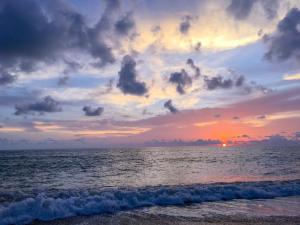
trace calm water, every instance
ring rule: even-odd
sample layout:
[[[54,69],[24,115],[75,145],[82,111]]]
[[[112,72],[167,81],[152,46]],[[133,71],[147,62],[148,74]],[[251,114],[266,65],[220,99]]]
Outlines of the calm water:
[[[88,215],[155,206],[151,208],[196,203],[217,202],[227,200],[271,199],[279,197],[294,197],[300,195],[300,148],[241,148],[189,147],[165,148],[121,149],[80,150],[0,151],[0,224],[18,223],[24,224],[36,219],[48,220],[78,215]]]

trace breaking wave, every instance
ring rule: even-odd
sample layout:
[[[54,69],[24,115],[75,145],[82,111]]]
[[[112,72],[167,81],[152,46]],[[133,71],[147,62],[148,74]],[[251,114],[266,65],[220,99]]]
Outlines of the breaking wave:
[[[291,181],[257,182],[203,184],[179,186],[164,186],[137,188],[127,188],[96,191],[64,191],[50,194],[45,192],[41,192],[34,197],[27,197],[22,200],[8,203],[7,202],[0,205],[0,225],[11,224],[27,224],[35,220],[41,220],[46,221],[55,219],[81,215],[88,215],[119,212],[118,211],[134,209],[143,207],[160,206],[183,205],[194,203],[231,200],[238,199],[268,199],[278,197],[283,197],[300,195],[300,180],[295,180]]]

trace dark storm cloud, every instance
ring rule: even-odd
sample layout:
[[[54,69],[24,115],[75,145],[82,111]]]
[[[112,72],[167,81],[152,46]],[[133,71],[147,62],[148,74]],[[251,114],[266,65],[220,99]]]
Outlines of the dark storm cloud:
[[[136,68],[136,63],[134,59],[129,55],[127,55],[123,57],[121,69],[118,74],[119,74],[119,78],[117,86],[124,94],[128,94],[141,96],[147,93],[148,91],[145,83],[143,82],[137,81],[136,79],[138,75],[135,66]]]
[[[176,85],[176,89],[179,94],[185,94],[185,89],[186,87],[191,85],[192,83],[192,79],[183,68],[181,71],[182,72],[177,72],[171,73],[168,81],[173,84]]]
[[[69,80],[69,76],[64,76],[60,78],[59,78],[57,83],[60,87],[61,86],[67,85],[67,84]]]
[[[176,107],[174,106],[173,105],[171,98],[170,100],[169,100],[164,103],[164,107],[170,111],[172,113],[177,113],[178,111]]]
[[[201,74],[200,68],[199,67],[195,65],[194,61],[190,58],[188,58],[186,63],[193,69],[195,73],[194,78],[198,78]]]
[[[16,105],[15,108],[16,110],[14,114],[16,115],[29,114],[33,114],[38,113],[42,115],[42,114],[47,113],[58,112],[62,111],[62,108],[60,107],[60,103],[55,100],[50,96],[46,96],[40,101],[33,103]]]
[[[262,6],[263,9],[267,19],[271,20],[275,18],[277,16],[277,12],[279,5],[278,0],[231,0],[230,4],[229,5],[226,10],[228,14],[232,15],[235,19],[239,20],[243,20],[247,19],[251,12],[255,4],[258,3]]]
[[[191,22],[193,18],[191,16],[187,15],[188,16],[184,16],[182,19],[181,23],[179,25],[179,30],[182,34],[186,34],[188,33],[190,28],[191,28]]]
[[[86,116],[99,116],[103,113],[104,109],[103,107],[98,107],[94,109],[93,109],[89,106],[84,106],[82,109],[85,113]]]
[[[292,8],[287,14],[277,25],[277,29],[273,35],[267,36],[264,39],[268,46],[268,50],[264,57],[271,61],[275,59],[281,61],[287,60],[291,58],[295,58],[298,62],[300,59],[300,11],[296,8]]]
[[[118,20],[115,24],[115,29],[118,34],[123,35],[129,35],[130,31],[135,27],[135,22],[132,17],[132,13],[127,13],[127,14]]]
[[[88,26],[83,16],[74,10],[62,1],[48,1],[26,0],[19,1],[17,0],[3,0],[0,4],[0,65],[4,68],[20,69],[26,72],[34,70],[34,67],[37,62],[42,62],[51,63],[64,58],[64,54],[75,50],[92,56],[97,62],[96,66],[104,66],[109,63],[113,63],[115,60],[111,47],[106,44],[105,35],[113,22],[112,17],[119,7],[119,1],[106,1],[107,5],[101,18],[97,24],[93,27]]]
[[[13,83],[16,79],[17,77],[8,73],[4,71],[1,71],[0,69],[0,86],[9,84]]]

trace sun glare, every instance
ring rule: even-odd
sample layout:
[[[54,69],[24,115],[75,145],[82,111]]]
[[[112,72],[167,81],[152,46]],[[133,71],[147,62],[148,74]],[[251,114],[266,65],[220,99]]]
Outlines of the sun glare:
[[[226,147],[227,145],[228,144],[224,143],[223,142],[222,147]]]

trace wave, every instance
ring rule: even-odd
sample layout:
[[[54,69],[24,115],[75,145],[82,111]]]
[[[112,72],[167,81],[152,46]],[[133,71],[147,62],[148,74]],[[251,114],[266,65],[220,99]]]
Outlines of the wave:
[[[54,195],[43,192],[38,194],[34,197],[27,198],[20,201],[0,205],[0,225],[13,224],[27,224],[35,220],[49,221],[50,220],[80,215],[88,215],[109,213],[113,213],[124,210],[136,209],[141,207],[160,206],[183,205],[194,203],[231,200],[238,199],[268,199],[278,197],[284,197],[300,195],[300,180],[295,180],[291,181],[256,182],[234,183],[202,184],[181,186],[164,186],[137,188],[127,188],[97,191],[70,191],[59,192]]]

